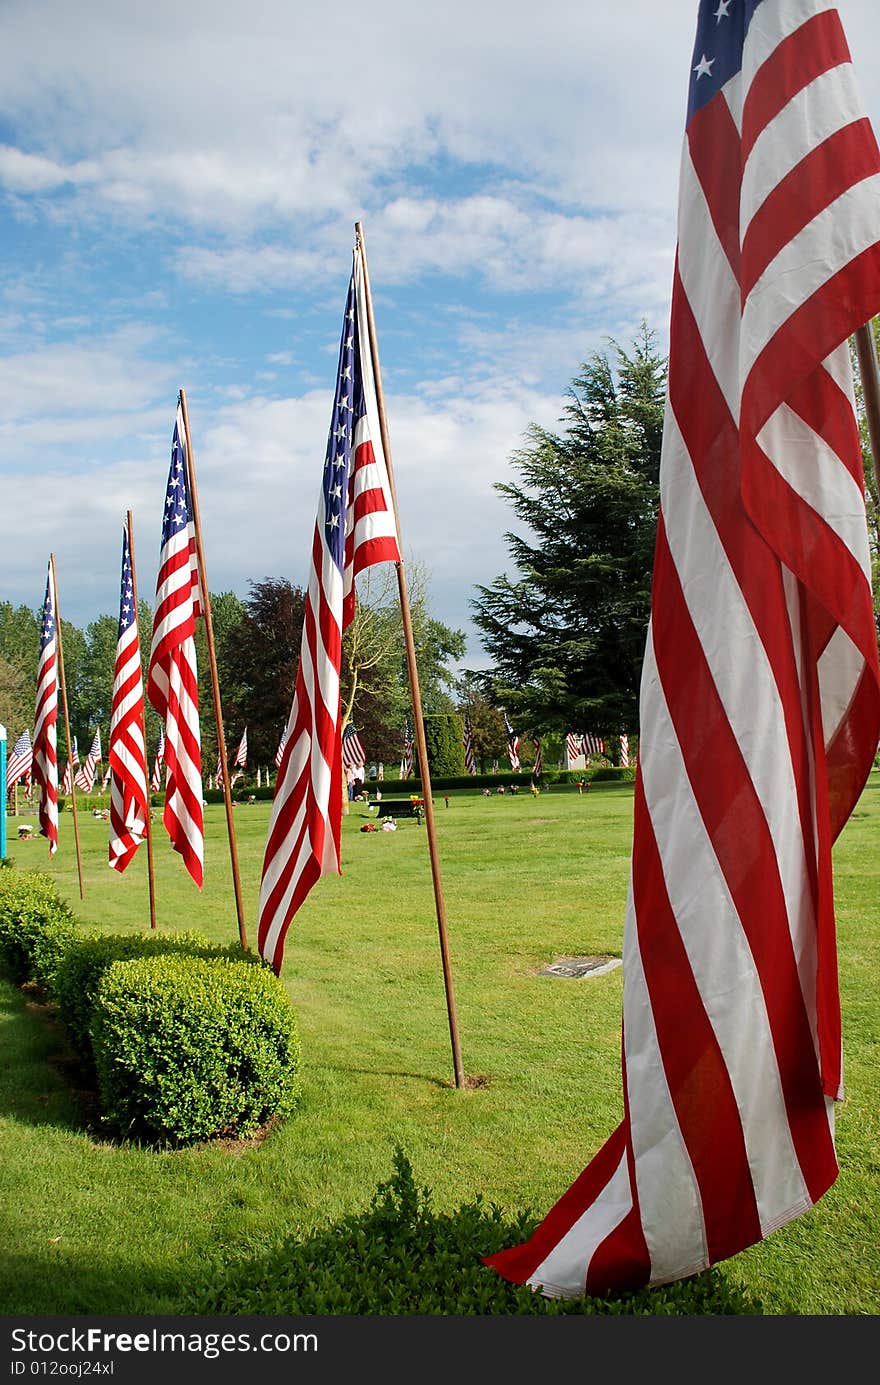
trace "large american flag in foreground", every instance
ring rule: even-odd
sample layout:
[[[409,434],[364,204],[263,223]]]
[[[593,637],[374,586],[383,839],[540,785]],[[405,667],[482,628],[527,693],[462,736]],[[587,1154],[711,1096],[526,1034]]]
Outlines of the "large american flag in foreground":
[[[33,757],[33,750],[29,731],[26,729],[17,740],[9,756],[7,764],[7,787],[11,788],[20,779],[30,780]]]
[[[123,530],[119,619],[108,747],[110,782],[110,824],[109,865],[120,872],[125,870],[146,835],[148,816],[148,797],[146,751],[144,735],[144,698],[138,627],[128,530],[126,525]]]
[[[342,805],[340,691],[341,639],[354,611],[354,577],[366,567],[384,561],[400,561],[388,473],[380,439],[378,410],[371,357],[363,260],[358,246],[346,305],[331,426],[318,505],[299,664],[287,734],[275,789],[261,884],[258,931],[260,953],[280,972],[287,927],[313,885],[323,873],[340,873],[339,849]]]
[[[178,401],[166,495],[146,696],[164,723],[164,756],[166,768],[164,823],[174,849],[182,855],[187,870],[200,888],[203,881],[203,805],[196,655],[194,639],[195,621],[202,611],[183,410]]]
[[[58,655],[55,596],[52,564],[50,560],[42,617],[35,706],[33,752],[33,778],[39,790],[39,832],[48,839],[50,856],[57,852],[58,836],[58,772],[57,749],[58,684]]]
[[[502,1274],[558,1297],[680,1279],[738,1252],[809,1209],[834,1181],[833,1099],[841,1096],[841,1044],[830,850],[865,782],[879,738],[878,668],[861,467],[846,337],[880,309],[880,156],[859,102],[837,12],[819,0],[713,0],[700,6],[683,161],[652,615],[643,671],[631,886],[624,939],[624,1121],[526,1244],[489,1259]]]

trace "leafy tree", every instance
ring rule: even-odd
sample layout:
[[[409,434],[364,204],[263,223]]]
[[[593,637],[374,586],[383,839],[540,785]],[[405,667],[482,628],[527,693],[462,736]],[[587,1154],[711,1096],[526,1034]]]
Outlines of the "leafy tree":
[[[237,739],[246,724],[248,731],[248,756],[250,765],[272,764],[290,709],[299,655],[306,593],[285,579],[266,578],[250,584],[249,594],[244,603],[230,593],[211,599],[226,738]],[[203,698],[211,696],[206,647],[199,680]],[[213,736],[213,753],[216,757],[216,736]]]
[[[528,533],[504,535],[519,577],[499,576],[490,586],[479,586],[472,604],[484,646],[495,665],[483,681],[491,702],[507,707],[519,724],[544,732],[553,729],[634,730],[637,726],[639,684],[647,628],[659,489],[659,469],[667,363],[656,351],[653,333],[645,325],[628,352],[612,341],[607,352],[593,352],[571,384],[560,434],[531,425],[525,446],[510,459],[520,481],[496,483]]]

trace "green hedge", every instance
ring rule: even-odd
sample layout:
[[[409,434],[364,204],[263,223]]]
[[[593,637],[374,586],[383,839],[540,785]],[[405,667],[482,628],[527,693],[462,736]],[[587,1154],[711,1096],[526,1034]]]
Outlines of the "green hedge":
[[[290,1114],[299,1098],[299,1042],[295,1015],[281,982],[266,966],[249,966],[237,961],[167,955],[113,963],[103,974],[95,1000],[91,1037],[102,1109],[109,1124],[121,1135],[176,1146],[219,1137],[243,1138],[252,1135],[272,1118]]]
[[[228,947],[217,946],[196,931],[176,934],[79,935],[72,940],[58,966],[52,989],[52,994],[74,1047],[82,1058],[90,1061],[92,1057],[91,1031],[95,1001],[104,972],[116,962],[155,957],[172,953],[207,959],[238,959],[262,966],[259,956],[243,951],[237,941]]]
[[[79,934],[71,909],[58,896],[52,878],[42,874],[5,869],[0,872],[0,960],[11,979],[17,984],[35,982],[52,992],[57,970],[66,952]]]

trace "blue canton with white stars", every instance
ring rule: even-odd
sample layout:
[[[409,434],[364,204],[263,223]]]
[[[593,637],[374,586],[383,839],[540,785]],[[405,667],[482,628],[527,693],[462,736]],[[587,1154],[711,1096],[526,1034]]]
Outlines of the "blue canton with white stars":
[[[135,616],[132,571],[127,530],[123,529],[122,567],[120,609],[118,632],[119,639],[134,622]]]
[[[357,422],[365,412],[365,398],[361,374],[354,276],[352,276],[347,299],[339,356],[339,365],[333,412],[322,481],[324,504],[324,539],[331,557],[341,573],[344,565],[345,531],[353,433]]]
[[[185,448],[180,441],[178,424],[175,422],[162,532],[162,548],[166,546],[170,540],[192,520],[192,510],[189,493],[187,468],[185,461]]]
[[[43,618],[41,630],[40,649],[41,656],[49,645],[54,641],[56,630],[52,589],[51,574],[47,580],[47,585],[43,611]]]
[[[690,77],[687,121],[711,99],[741,69],[744,40],[755,11],[764,0],[700,0],[696,37]]]

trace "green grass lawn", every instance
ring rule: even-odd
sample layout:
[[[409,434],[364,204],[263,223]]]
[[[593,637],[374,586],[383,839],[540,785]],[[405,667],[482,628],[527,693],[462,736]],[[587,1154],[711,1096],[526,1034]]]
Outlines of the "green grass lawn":
[[[425,827],[403,820],[395,833],[360,833],[366,814],[357,803],[343,822],[343,877],[320,880],[289,930],[282,978],[300,1018],[304,1096],[299,1112],[260,1144],[161,1152],[110,1143],[89,1127],[88,1104],[72,1090],[62,1041],[33,1002],[6,982],[0,983],[4,1059],[0,1073],[0,1309],[4,1313],[171,1313],[187,1311],[193,1295],[230,1268],[264,1261],[292,1236],[308,1237],[334,1220],[363,1211],[402,1147],[439,1210],[453,1210],[479,1194],[511,1215],[546,1212],[620,1120],[621,969],[579,981],[538,976],[539,968],[565,955],[620,954],[631,841],[632,786],[608,785],[581,796],[561,789],[518,797],[437,796],[436,817],[464,1068],[483,1084],[456,1091]],[[769,1314],[875,1314],[880,1306],[880,1251],[876,1234],[880,1185],[878,934],[875,920],[880,854],[880,776],[874,775],[835,851],[847,1098],[837,1112],[841,1177],[813,1211],[716,1270],[735,1292],[745,1291]],[[47,871],[85,924],[116,932],[149,930],[145,848],[122,878],[107,867],[107,823],[79,812],[86,898],[79,897],[70,811],[62,815],[60,852],[49,862],[45,840],[17,842],[17,819],[9,820],[9,853],[20,867]],[[205,889],[199,893],[168,846],[158,811],[154,825],[159,929],[198,929],[217,942],[238,937],[223,806],[207,809]],[[254,946],[259,879],[269,807],[261,803],[234,809],[248,938]]]

